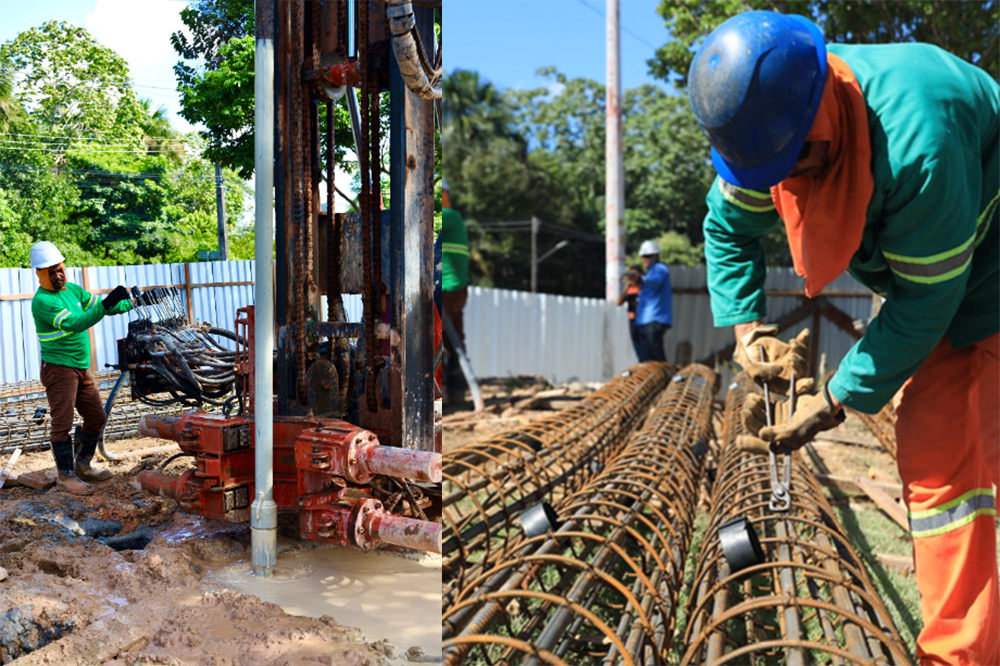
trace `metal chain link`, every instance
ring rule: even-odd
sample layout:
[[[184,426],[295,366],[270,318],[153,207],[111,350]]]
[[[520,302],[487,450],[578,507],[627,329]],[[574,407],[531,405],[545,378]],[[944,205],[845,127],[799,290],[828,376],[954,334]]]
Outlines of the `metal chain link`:
[[[305,348],[306,344],[306,331],[304,317],[304,293],[302,289],[304,281],[304,268],[294,264],[301,263],[304,252],[303,159],[302,95],[303,87],[300,81],[294,80],[292,86],[291,107],[289,114],[292,157],[292,223],[294,231],[294,256],[296,260],[291,268],[294,299],[294,337],[297,360],[297,393],[300,403],[307,396]],[[302,3],[293,1],[290,5],[290,24],[291,60],[293,71],[297,73],[303,60],[303,28]]]
[[[368,0],[359,0],[358,39],[358,56],[361,67],[361,97],[359,108],[361,119],[361,140],[364,146],[358,146],[359,168],[361,176],[361,191],[359,196],[362,230],[363,286],[362,290],[365,324],[366,376],[366,398],[369,411],[377,411],[377,400],[375,392],[374,360],[375,354],[375,310],[377,305],[372,282],[372,193],[370,153],[371,138],[370,129],[370,103],[373,75],[368,58],[370,21]]]

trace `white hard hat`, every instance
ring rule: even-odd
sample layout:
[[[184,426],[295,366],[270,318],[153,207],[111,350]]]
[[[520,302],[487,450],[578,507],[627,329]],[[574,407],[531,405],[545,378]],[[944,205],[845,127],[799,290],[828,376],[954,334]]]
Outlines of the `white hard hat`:
[[[58,249],[52,242],[46,241],[42,241],[35,244],[30,251],[30,260],[32,268],[37,269],[45,269],[65,261],[64,257]]]
[[[660,248],[657,242],[652,240],[648,240],[643,242],[639,251],[639,256],[660,255]]]

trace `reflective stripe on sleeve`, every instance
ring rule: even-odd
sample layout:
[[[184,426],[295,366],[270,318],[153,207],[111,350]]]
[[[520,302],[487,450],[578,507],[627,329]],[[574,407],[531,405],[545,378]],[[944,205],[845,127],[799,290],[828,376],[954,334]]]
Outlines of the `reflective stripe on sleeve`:
[[[469,256],[469,250],[467,245],[452,243],[442,243],[442,252],[444,253],[461,254],[459,255]]]
[[[96,294],[92,294],[89,300],[82,310],[87,311],[96,304],[98,300],[98,296]]]
[[[70,331],[62,331],[60,330],[49,333],[43,334],[39,334],[38,337],[41,342],[49,342],[74,334]]]
[[[911,533],[913,537],[926,537],[933,536],[954,530],[972,522],[976,518],[982,515],[996,517],[996,512],[993,488],[977,488],[941,506],[926,510],[909,513]]]
[[[770,193],[745,189],[731,184],[719,178],[719,187],[722,194],[727,201],[738,207],[751,212],[768,212],[775,209],[774,203]]]
[[[53,320],[53,327],[59,329],[63,321],[71,314],[68,309],[64,309],[59,312]]]

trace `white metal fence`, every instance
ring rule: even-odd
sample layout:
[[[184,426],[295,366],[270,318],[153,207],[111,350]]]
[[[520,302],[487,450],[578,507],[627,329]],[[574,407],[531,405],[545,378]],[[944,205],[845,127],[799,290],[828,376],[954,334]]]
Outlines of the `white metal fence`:
[[[67,268],[67,279],[82,286],[92,293],[106,293],[118,285],[146,287],[159,286],[173,286],[180,290],[183,297],[189,304],[192,320],[211,323],[230,330],[234,328],[237,309],[253,303],[254,260],[183,264],[144,265],[116,267]],[[39,345],[31,312],[31,299],[39,285],[34,270],[28,269],[0,268],[0,384],[40,379]],[[90,330],[96,368],[100,370],[117,360],[116,340],[126,337],[129,315],[107,317]],[[349,321],[358,322],[361,317],[361,297],[356,295],[346,295],[345,302]]]
[[[636,362],[629,335],[626,310],[600,299],[571,297],[472,287],[465,311],[466,344],[474,371],[480,377],[503,377],[523,375],[543,376],[553,382],[578,381],[590,382],[605,381]],[[668,360],[678,361],[678,346],[689,346],[689,358],[694,361],[707,358],[733,342],[732,327],[714,328],[711,314],[704,267],[672,267],[671,272],[673,295],[673,328],[664,336]],[[802,280],[790,269],[770,269],[765,289],[769,290],[769,319],[776,321],[802,304]],[[855,320],[867,321],[871,315],[871,293],[851,277],[844,275],[826,288],[830,302]],[[820,352],[834,365],[854,343],[854,338],[825,319],[811,318],[789,328],[794,335],[806,327],[812,328]],[[724,370],[722,379],[728,383],[729,375]]]
[[[554,381],[605,381],[635,362],[624,309],[603,300],[472,287],[465,313],[466,342],[475,374],[484,377],[539,375]],[[130,286],[175,286],[191,299],[192,318],[232,329],[237,309],[253,302],[254,261],[233,261],[116,267],[68,268],[68,279],[94,292],[108,291],[119,284]],[[39,286],[31,269],[0,269],[0,384],[39,379],[40,364],[38,343],[31,314],[31,297]],[[678,345],[689,345],[691,360],[703,359],[732,343],[731,329],[713,327],[703,267],[675,267],[671,269],[674,325],[664,338],[669,361],[678,361]],[[801,304],[802,281],[791,269],[769,270],[768,279],[770,319],[775,321]],[[867,320],[871,314],[871,294],[852,278],[844,275],[825,289],[831,302],[855,320]],[[117,360],[116,341],[126,335],[129,315],[107,317],[92,329],[97,370]],[[800,322],[790,329],[793,334],[808,326],[817,333],[819,352],[835,363],[853,345],[853,338],[824,319]],[[361,297],[344,296],[350,322],[361,320]]]

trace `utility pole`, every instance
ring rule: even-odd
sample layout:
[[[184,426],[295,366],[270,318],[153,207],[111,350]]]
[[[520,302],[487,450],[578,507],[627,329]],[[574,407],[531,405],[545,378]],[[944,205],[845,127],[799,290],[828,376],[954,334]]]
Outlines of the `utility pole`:
[[[530,283],[531,293],[537,293],[537,236],[540,222],[536,216],[532,215],[531,222],[531,260]]]
[[[622,146],[621,93],[619,27],[619,0],[607,0],[606,13],[607,40],[606,127],[606,299],[614,303],[620,290],[620,279],[624,272],[625,255],[624,198],[624,172]]]
[[[223,190],[223,178],[220,163],[215,162],[216,186],[217,213],[218,235],[219,260],[224,261],[228,261],[227,240],[224,197]]]

